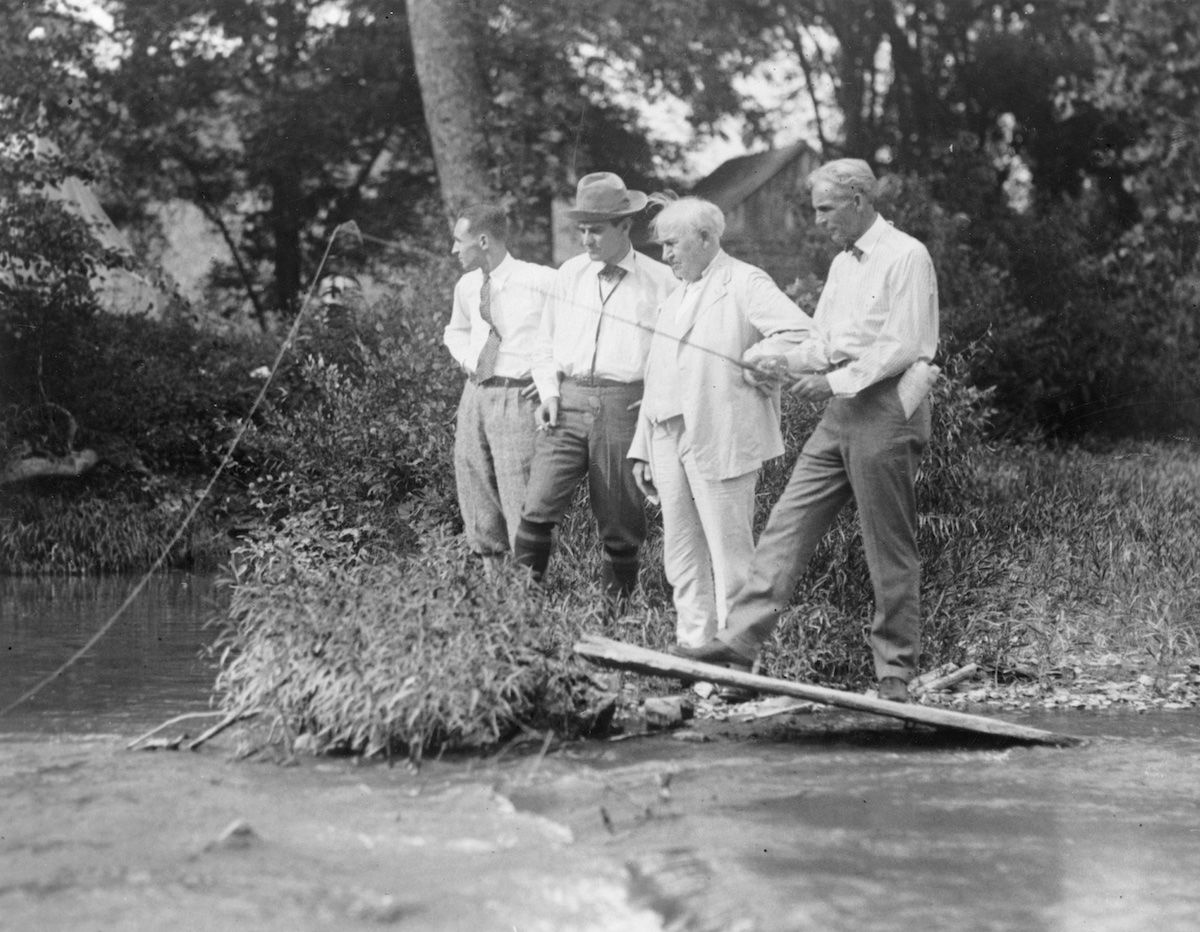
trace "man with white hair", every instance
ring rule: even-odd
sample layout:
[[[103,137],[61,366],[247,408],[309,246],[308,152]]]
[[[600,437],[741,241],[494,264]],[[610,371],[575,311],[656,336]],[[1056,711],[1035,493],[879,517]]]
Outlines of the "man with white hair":
[[[841,158],[820,167],[809,178],[816,224],[844,249],[834,260],[813,317],[817,336],[833,367],[829,372],[810,372],[811,346],[784,353],[793,381],[790,390],[803,400],[827,404],[820,422],[807,442],[758,542],[746,585],[736,595],[726,630],[701,648],[676,650],[691,659],[747,669],[773,630],[815,548],[851,496],[857,504],[875,606],[870,632],[879,697],[900,702],[907,700],[907,684],[915,674],[920,652],[920,560],[917,548],[916,472],[930,433],[930,408],[924,395],[932,381],[915,377],[937,369],[928,365],[936,350],[939,323],[937,280],[929,253],[919,241],[895,229],[876,212],[877,181],[866,161]]]
[[[783,453],[778,387],[758,389],[745,378],[736,361],[797,348],[811,332],[811,320],[760,269],[729,256],[720,245],[726,222],[719,207],[697,197],[670,201],[652,222],[652,231],[679,283],[659,309],[644,376],[645,386],[636,432],[629,452],[635,480],[645,496],[661,503],[664,533],[664,565],[677,613],[677,644],[695,648],[708,642],[725,623],[729,599],[744,581],[754,550],[752,526],[757,475],[762,463]],[[808,366],[824,368],[823,359]]]

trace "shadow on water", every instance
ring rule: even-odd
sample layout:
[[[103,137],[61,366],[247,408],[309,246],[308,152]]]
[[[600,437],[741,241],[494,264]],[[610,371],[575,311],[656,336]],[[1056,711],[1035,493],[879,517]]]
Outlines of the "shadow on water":
[[[224,604],[222,594],[211,577],[180,573],[154,575],[114,626],[89,652],[29,700],[0,717],[0,733],[138,734],[179,713],[207,710],[215,669],[203,653],[216,631],[207,625]],[[6,706],[42,679],[56,670],[106,622],[137,584],[137,576],[53,578],[0,577],[0,706]]]

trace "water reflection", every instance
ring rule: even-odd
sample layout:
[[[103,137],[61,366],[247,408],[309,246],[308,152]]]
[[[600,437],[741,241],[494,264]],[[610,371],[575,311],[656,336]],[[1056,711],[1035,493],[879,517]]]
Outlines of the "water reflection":
[[[135,735],[178,713],[206,710],[215,670],[202,651],[213,640],[214,628],[205,626],[222,608],[223,596],[211,577],[180,573],[164,573],[153,577],[109,632],[82,658],[30,700],[0,718],[0,732],[79,733],[113,733]],[[63,663],[99,629],[135,587],[138,577],[50,578],[0,577],[0,707],[8,704]]]

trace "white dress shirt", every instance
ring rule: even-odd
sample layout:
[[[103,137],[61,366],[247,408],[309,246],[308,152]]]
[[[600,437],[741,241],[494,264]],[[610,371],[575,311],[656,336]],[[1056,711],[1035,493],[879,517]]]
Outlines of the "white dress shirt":
[[[643,413],[655,424],[683,414],[682,392],[679,374],[679,344],[684,332],[683,321],[694,318],[703,280],[703,273],[696,281],[680,283],[683,295],[678,305],[673,306],[673,302],[665,302],[659,310],[655,334],[651,342],[646,365],[647,391],[643,399]],[[650,385],[649,373],[653,373],[653,386]]]
[[[490,274],[490,313],[501,341],[494,375],[518,379],[530,377],[539,326],[546,300],[553,286],[555,269],[517,259],[507,253]],[[455,360],[468,372],[473,373],[489,333],[489,327],[480,314],[480,297],[483,278],[482,270],[474,269],[461,277],[455,287],[451,320],[444,332],[444,342]]]
[[[846,250],[835,256],[813,317],[816,341],[835,370],[826,375],[835,396],[851,396],[880,381],[900,374],[918,360],[931,361],[936,351],[939,327],[937,281],[931,258],[923,244],[879,217],[854,244],[861,252],[860,258]],[[793,371],[811,368],[814,347],[806,345],[785,354]]]
[[[556,271],[552,296],[543,313],[533,373],[542,400],[559,397],[559,377],[595,377],[625,382],[641,381],[654,327],[657,308],[678,283],[668,266],[632,249],[616,264],[627,274],[615,285],[598,277],[605,264],[589,258],[586,253],[570,258]]]

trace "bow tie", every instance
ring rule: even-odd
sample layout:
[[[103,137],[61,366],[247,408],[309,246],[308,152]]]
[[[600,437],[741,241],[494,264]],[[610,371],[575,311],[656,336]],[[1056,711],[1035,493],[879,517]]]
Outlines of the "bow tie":
[[[848,244],[843,248],[843,252],[850,253],[856,261],[860,260],[864,253],[862,249],[853,244]]]
[[[603,265],[605,266],[598,273],[599,278],[606,281],[615,280],[620,280],[626,273],[624,269],[612,263]]]

